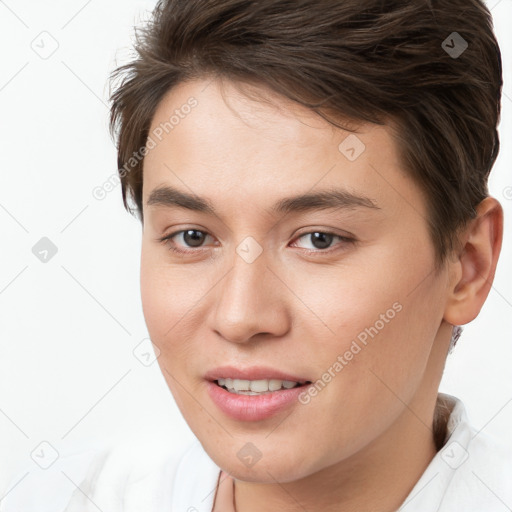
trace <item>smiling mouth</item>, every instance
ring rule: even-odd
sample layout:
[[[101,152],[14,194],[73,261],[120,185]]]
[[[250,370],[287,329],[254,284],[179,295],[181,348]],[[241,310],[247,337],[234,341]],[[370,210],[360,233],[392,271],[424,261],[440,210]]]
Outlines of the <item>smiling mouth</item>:
[[[268,394],[304,386],[311,384],[311,381],[299,382],[275,379],[246,380],[240,379],[221,378],[214,381],[218,386],[231,393],[242,395],[257,395]]]

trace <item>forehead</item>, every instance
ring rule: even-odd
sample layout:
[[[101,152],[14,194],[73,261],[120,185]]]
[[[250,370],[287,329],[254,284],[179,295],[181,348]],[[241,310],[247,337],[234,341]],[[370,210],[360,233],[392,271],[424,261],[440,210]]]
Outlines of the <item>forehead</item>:
[[[361,125],[355,134],[335,127],[310,110],[265,89],[257,88],[249,89],[250,93],[257,92],[258,97],[249,97],[232,82],[211,80],[198,80],[181,83],[166,94],[156,110],[149,133],[154,142],[144,161],[144,176],[143,199],[145,206],[151,191],[164,184],[172,184],[182,190],[210,198],[215,202],[228,201],[238,208],[247,208],[248,204],[267,206],[292,193],[304,192],[318,188],[344,188],[347,192],[375,199],[376,203],[397,207],[397,199],[416,194],[411,200],[418,200],[419,192],[401,166],[396,144],[389,126]]]

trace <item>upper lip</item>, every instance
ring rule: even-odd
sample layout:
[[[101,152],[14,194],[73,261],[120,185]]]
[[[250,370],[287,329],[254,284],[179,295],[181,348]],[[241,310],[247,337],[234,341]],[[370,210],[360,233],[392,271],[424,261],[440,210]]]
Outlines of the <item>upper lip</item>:
[[[297,375],[289,374],[279,370],[268,367],[260,366],[255,366],[247,368],[239,368],[231,366],[221,366],[208,371],[205,375],[205,379],[213,382],[221,378],[227,378],[247,380],[258,380],[271,379],[291,381],[301,383],[311,382],[309,380]]]

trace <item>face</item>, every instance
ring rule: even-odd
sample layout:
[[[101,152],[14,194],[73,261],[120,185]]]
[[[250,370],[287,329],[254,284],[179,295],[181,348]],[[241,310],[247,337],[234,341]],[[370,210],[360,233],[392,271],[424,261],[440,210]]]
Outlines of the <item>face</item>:
[[[289,481],[299,479],[362,452],[397,422],[405,407],[424,392],[443,317],[447,284],[446,271],[434,272],[434,250],[428,229],[425,201],[421,191],[403,170],[390,126],[362,125],[355,134],[334,127],[310,111],[260,88],[272,102],[250,99],[231,82],[197,80],[181,84],[169,92],[157,108],[151,127],[143,179],[144,220],[141,265],[141,287],[143,310],[150,337],[160,352],[158,363],[185,420],[215,463],[239,479],[258,482]],[[283,379],[307,384],[251,396],[227,391],[211,380],[230,376],[239,380],[264,381],[270,379],[281,388]],[[268,386],[268,382],[251,383],[255,392]],[[232,387],[248,384],[226,381]]]

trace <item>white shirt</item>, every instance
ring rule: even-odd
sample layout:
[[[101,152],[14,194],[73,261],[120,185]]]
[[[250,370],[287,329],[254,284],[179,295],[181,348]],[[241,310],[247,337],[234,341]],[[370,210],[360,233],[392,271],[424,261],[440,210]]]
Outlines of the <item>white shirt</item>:
[[[126,445],[95,453],[84,479],[78,481],[77,476],[84,467],[84,461],[90,454],[65,458],[47,470],[36,471],[32,479],[26,477],[12,489],[21,475],[17,476],[0,497],[8,493],[0,503],[0,512],[143,512],[212,512],[220,470],[197,440],[178,453],[161,452],[162,447],[149,451]],[[400,508],[399,512],[505,512],[512,509],[512,450],[506,449],[496,440],[483,432],[479,432],[468,424],[466,412],[461,401],[448,395],[440,395],[448,404],[451,411],[448,421],[445,445],[435,456]]]

